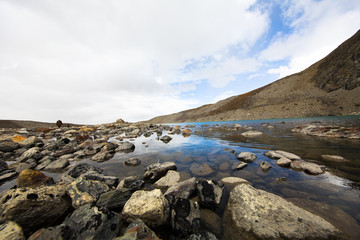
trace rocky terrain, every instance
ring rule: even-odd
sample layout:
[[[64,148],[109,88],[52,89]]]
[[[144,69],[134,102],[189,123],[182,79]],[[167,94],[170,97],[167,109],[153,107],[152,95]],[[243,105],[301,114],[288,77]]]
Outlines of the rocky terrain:
[[[244,120],[253,119],[288,118],[322,116],[360,115],[360,72],[360,30],[356,34],[342,44],[327,56],[303,71],[286,77],[268,85],[245,94],[231,97],[213,104],[210,104],[173,114],[156,117],[148,121],[154,123],[204,122],[209,121]]]
[[[108,161],[118,152],[131,152],[137,147],[126,139],[156,134],[158,141],[171,142],[173,134],[181,134],[185,137],[191,135],[191,130],[178,127],[144,124],[132,124],[119,121],[118,123],[90,126],[78,126],[57,128],[13,129],[2,129],[0,141],[0,183],[16,178],[16,186],[3,193],[0,200],[0,237],[4,239],[158,239],[239,239],[239,235],[244,239],[345,239],[349,237],[330,222],[287,201],[281,197],[253,187],[244,179],[233,177],[226,177],[219,181],[194,177],[181,181],[176,164],[170,161],[159,162],[148,165],[141,177],[132,176],[120,179],[103,173],[103,169],[94,166],[90,163]],[[321,174],[325,171],[321,166],[306,162],[297,155],[279,150],[265,152],[265,156],[276,160],[278,166],[306,172],[313,175]],[[239,164],[252,163],[257,157],[254,153],[242,152],[237,154]],[[124,162],[125,167],[140,165],[141,159],[130,158]],[[209,169],[201,165],[190,170],[204,176]],[[63,175],[56,181],[40,171],[57,172]],[[220,204],[226,206],[225,213],[222,219],[215,213]],[[263,133],[245,129],[245,137],[253,137]],[[270,169],[265,160],[259,167],[265,172]],[[82,162],[69,166],[71,162],[79,161],[87,158],[91,162]],[[224,196],[225,189],[231,190],[229,198]],[[241,127],[233,125],[236,130]],[[207,228],[202,227],[205,221]]]

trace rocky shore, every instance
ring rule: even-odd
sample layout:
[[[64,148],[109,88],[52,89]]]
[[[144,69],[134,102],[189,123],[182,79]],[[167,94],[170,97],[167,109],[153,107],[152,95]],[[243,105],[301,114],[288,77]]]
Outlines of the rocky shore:
[[[147,166],[142,176],[133,176],[122,178],[106,175],[102,169],[91,164],[91,163],[108,161],[118,152],[132,152],[136,146],[127,139],[156,134],[158,140],[167,143],[172,141],[171,134],[182,134],[186,137],[192,134],[192,130],[164,125],[142,124],[133,124],[120,122],[96,126],[78,126],[59,128],[15,129],[2,129],[0,140],[0,183],[16,178],[16,186],[3,193],[0,200],[0,238],[7,239],[173,239],[337,239],[343,239],[347,236],[324,219],[290,203],[281,197],[253,187],[244,179],[233,177],[226,177],[219,181],[198,177],[194,177],[181,181],[175,162],[167,161],[154,163]],[[265,156],[276,161],[277,165],[314,175],[324,173],[324,167],[304,161],[297,155],[279,150],[265,152]],[[234,167],[237,171],[253,163],[258,156],[249,152],[236,153],[240,166]],[[210,167],[199,164],[199,166],[192,165],[189,171],[205,176]],[[130,168],[141,163],[141,159],[130,158],[125,162],[124,167]],[[245,128],[243,137],[256,137],[262,133]],[[61,177],[56,181],[40,171],[61,173]],[[269,171],[268,161],[264,161],[258,166],[264,171]],[[225,211],[222,217],[218,215],[218,209],[225,205]],[[89,159],[90,163],[72,163],[83,159]],[[230,191],[230,196],[225,195],[226,190]],[[241,127],[233,125],[234,130]]]

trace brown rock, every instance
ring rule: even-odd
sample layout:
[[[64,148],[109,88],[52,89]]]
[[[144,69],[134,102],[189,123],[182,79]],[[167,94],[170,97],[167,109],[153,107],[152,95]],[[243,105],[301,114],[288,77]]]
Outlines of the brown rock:
[[[47,176],[41,172],[36,170],[28,169],[24,170],[19,174],[19,175],[17,179],[17,186],[20,187],[34,187],[42,185],[49,185],[54,183],[54,182],[53,178]]]

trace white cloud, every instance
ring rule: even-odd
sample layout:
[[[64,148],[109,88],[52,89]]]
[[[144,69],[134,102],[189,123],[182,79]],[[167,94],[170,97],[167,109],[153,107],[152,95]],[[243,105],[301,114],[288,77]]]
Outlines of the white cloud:
[[[222,57],[225,61],[206,67],[204,71],[213,66],[212,74],[198,73],[210,78],[213,86],[221,86],[233,80],[233,74],[244,71],[240,64],[254,66],[253,60],[235,60],[226,56],[227,49],[231,46],[237,46],[240,51],[247,51],[267,29],[268,23],[267,15],[255,8],[250,8],[257,1],[253,0],[239,1],[233,0],[225,2],[201,0],[197,1],[187,0],[169,1],[165,0],[153,2],[145,0],[123,1],[88,1],[84,0],[44,1],[39,0],[17,1],[0,0],[0,79],[2,87],[0,91],[0,102],[7,103],[2,109],[3,118],[13,118],[55,121],[59,118],[74,122],[89,123],[108,122],[120,117],[129,120],[143,120],[161,114],[185,109],[193,105],[194,101],[183,100],[178,97],[181,92],[194,90],[197,79],[185,79],[179,71],[191,59],[196,60],[210,56]],[[128,104],[115,104],[114,102],[127,102]]]

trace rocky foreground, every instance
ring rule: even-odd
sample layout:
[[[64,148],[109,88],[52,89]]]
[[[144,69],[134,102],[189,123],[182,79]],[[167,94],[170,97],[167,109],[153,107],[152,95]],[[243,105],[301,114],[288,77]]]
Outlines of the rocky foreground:
[[[132,152],[136,146],[125,139],[157,134],[159,141],[167,142],[171,141],[171,134],[191,135],[190,129],[182,130],[178,127],[143,124],[114,123],[105,125],[64,128],[47,128],[11,130],[3,129],[0,142],[0,182],[16,178],[16,187],[3,193],[0,202],[0,239],[159,239],[164,231],[171,232],[169,239],[342,239],[346,236],[324,219],[294,205],[279,196],[252,187],[249,182],[240,178],[228,177],[218,181],[193,177],[181,182],[175,162],[154,163],[148,166],[142,177],[127,177],[122,179],[104,174],[102,169],[87,163],[76,164],[69,169],[70,162],[82,159],[90,159],[96,162],[109,160],[118,152]],[[266,156],[277,160],[278,166],[298,168],[312,174],[321,174],[324,170],[316,164],[307,163],[294,154],[278,150],[266,152]],[[256,159],[253,153],[238,153],[239,164],[250,163]],[[42,170],[49,172],[64,172],[56,182],[50,177],[43,174]],[[130,158],[124,164],[128,167],[140,164],[140,159]],[[222,205],[227,206],[222,219],[214,212]],[[202,227],[201,215],[205,214],[208,218],[206,228]],[[226,188],[232,189],[228,202],[224,194]],[[244,136],[251,137],[260,133],[248,131]],[[162,136],[165,131],[170,135]],[[266,170],[266,166],[259,166]]]

